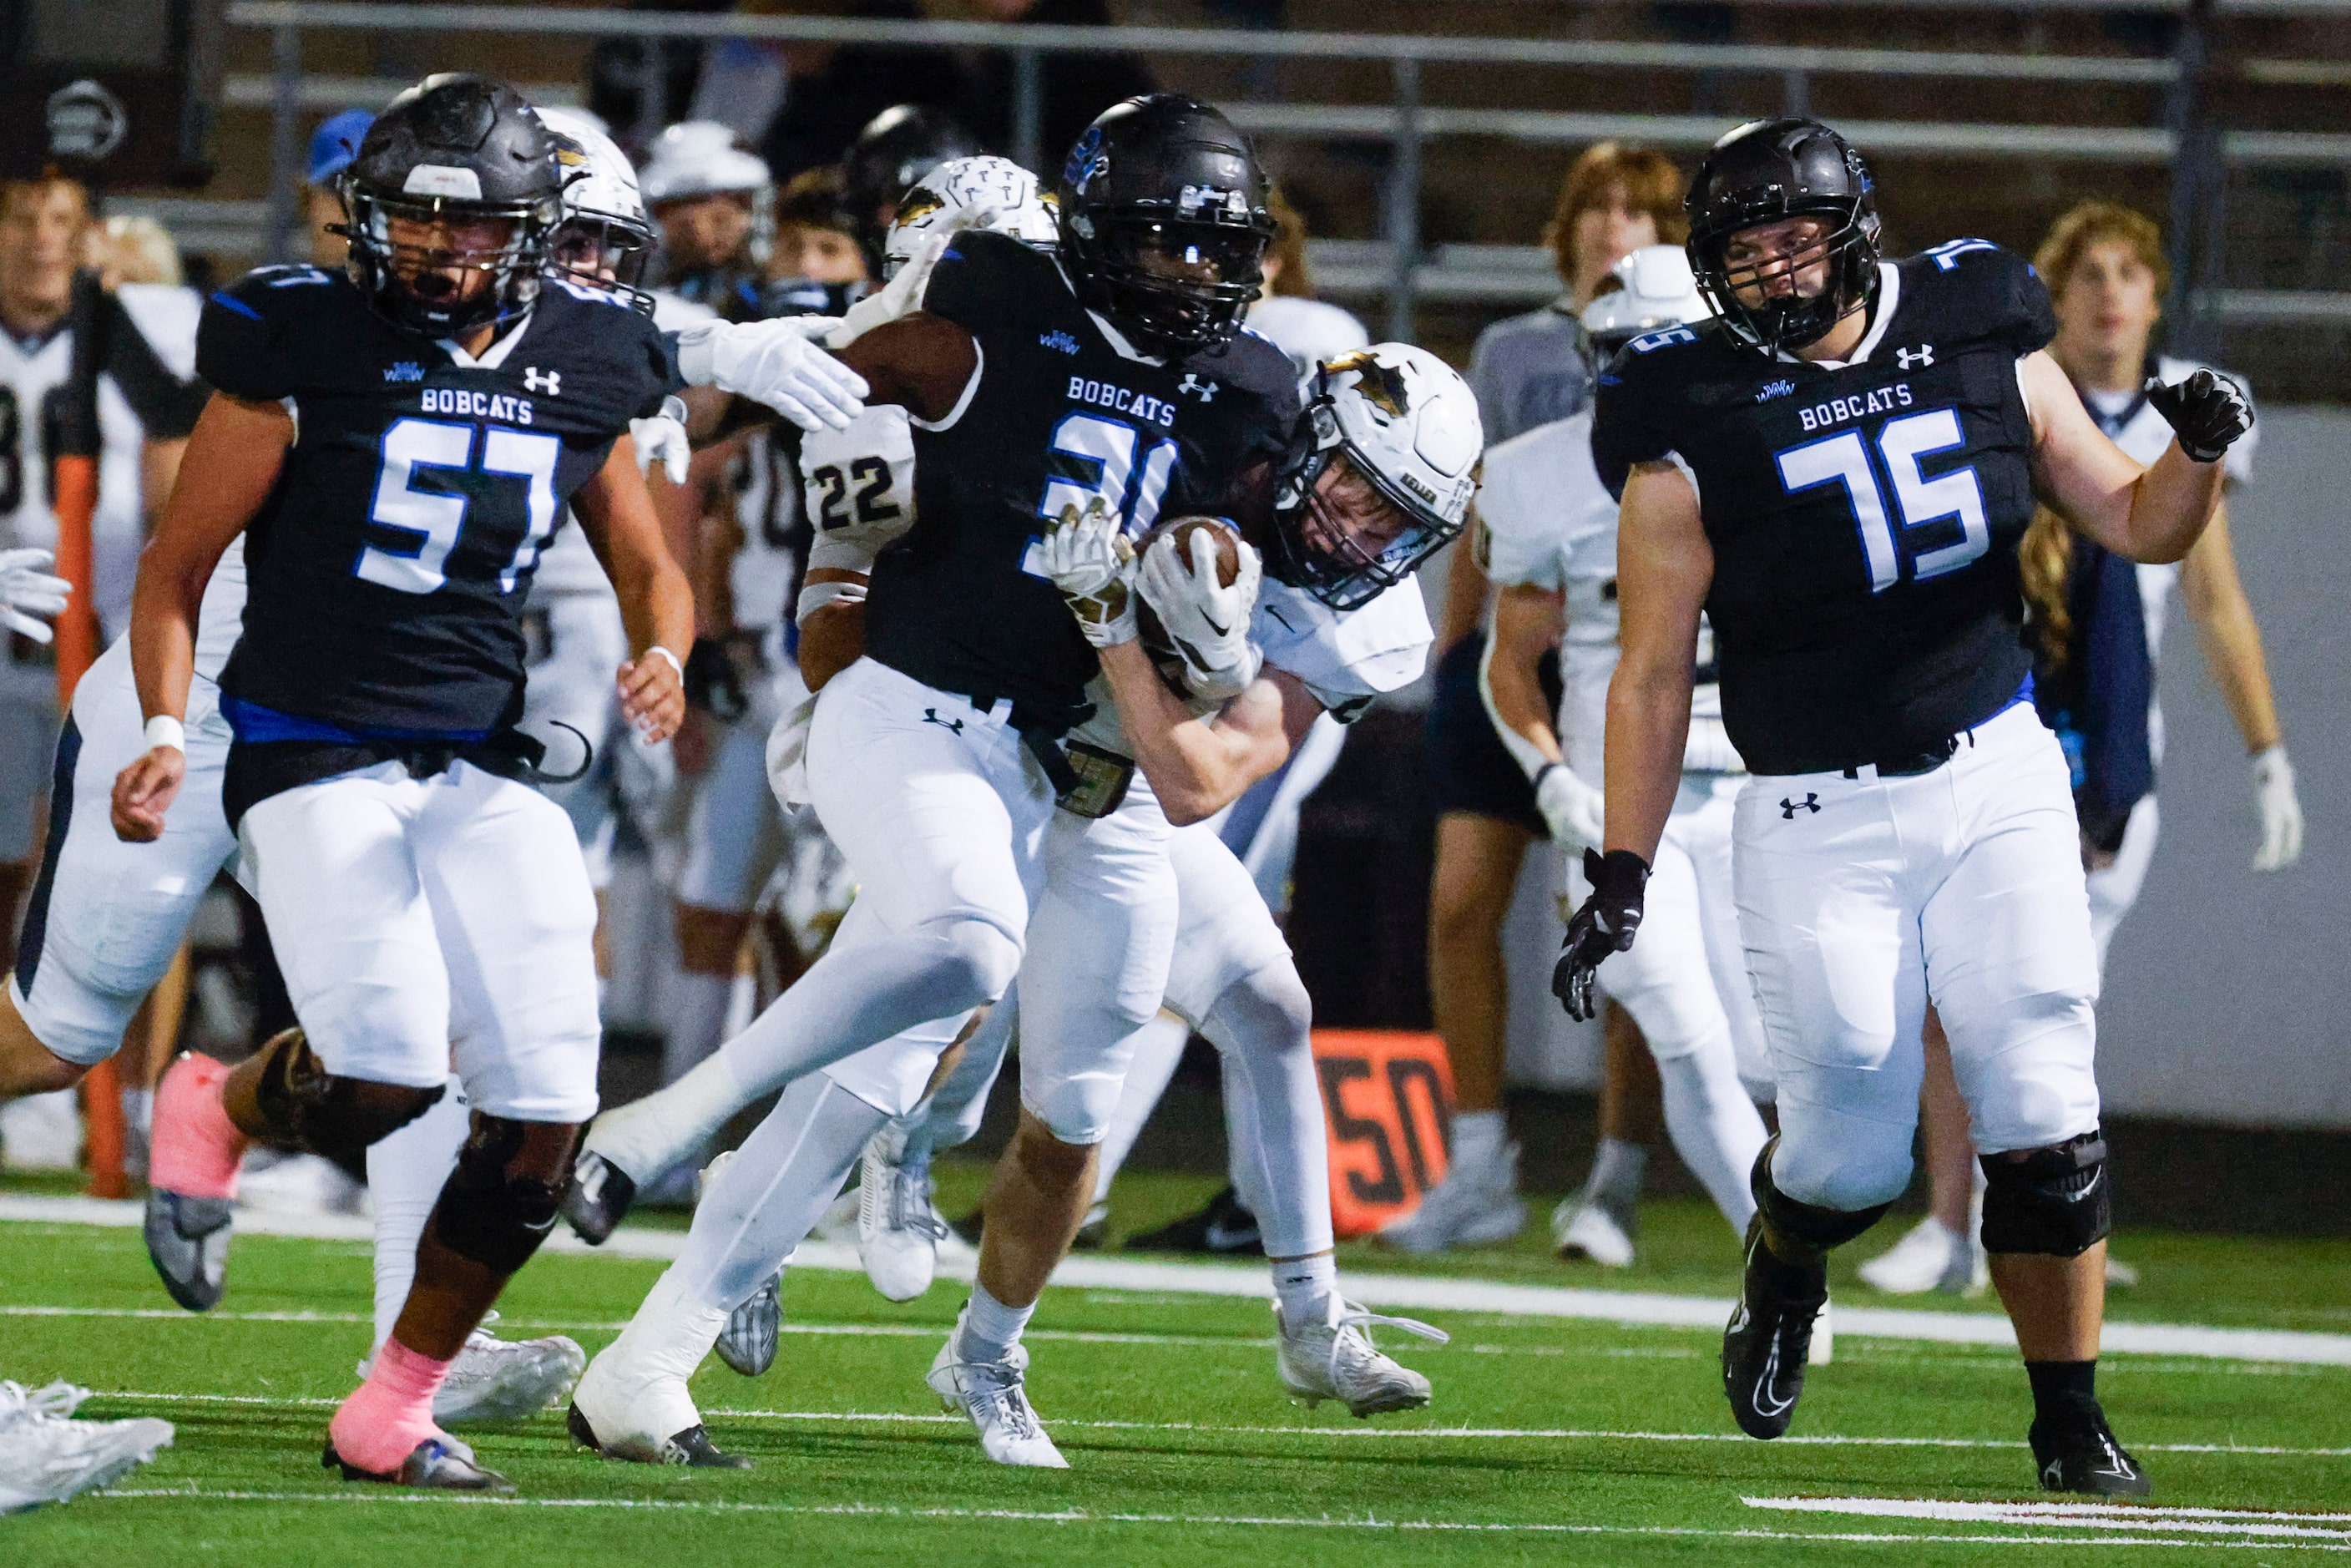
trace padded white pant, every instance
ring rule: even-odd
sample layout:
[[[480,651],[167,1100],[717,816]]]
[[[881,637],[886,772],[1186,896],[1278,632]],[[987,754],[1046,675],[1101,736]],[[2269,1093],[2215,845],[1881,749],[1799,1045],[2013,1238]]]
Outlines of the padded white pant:
[[[1948,1033],[1977,1149],[1987,1154],[2050,1146],[2096,1126],[2099,1104],[2093,1070],[2098,975],[2065,758],[2029,705],[2016,704],[1976,728],[1949,764],[1921,776],[1880,779],[1875,770],[1750,779],[1737,800],[1735,878],[1740,927],[1778,1080],[1781,1134],[1772,1169],[1779,1188],[1800,1201],[1850,1212],[1895,1198],[1907,1184],[1923,1062],[1919,1036],[1930,998]]]
[[[55,670],[38,663],[14,663],[5,633],[0,633],[0,864],[29,861],[39,848],[35,836],[39,801],[49,788],[51,759],[59,727],[56,704],[57,678]]]
[[[55,847],[54,867],[40,878],[27,909],[11,997],[37,1039],[61,1060],[89,1066],[112,1056],[144,996],[165,974],[204,893],[238,849],[220,806],[222,773],[232,735],[217,709],[217,687],[199,675],[191,682],[185,723],[187,771],[159,841],[131,844],[117,838],[110,824],[110,792],[117,773],[147,749],[126,639],[119,639],[88,670],[76,690],[70,732],[58,747],[69,749],[67,790],[54,804],[49,832]]]
[[[284,791],[252,807],[240,825],[247,883],[259,901],[297,1017],[330,1073],[424,1089],[443,1083],[453,1061],[476,1111],[528,1122],[586,1123],[596,1112],[600,1029],[592,944],[595,902],[569,817],[536,789],[459,762],[434,778],[414,779],[394,762]]]
[[[804,700],[806,693],[796,670],[788,667],[753,686],[749,709],[738,721],[712,723],[712,762],[696,782],[686,830],[686,858],[676,886],[679,902],[696,907],[747,914],[786,852],[789,831],[768,780],[764,749],[778,716]]]

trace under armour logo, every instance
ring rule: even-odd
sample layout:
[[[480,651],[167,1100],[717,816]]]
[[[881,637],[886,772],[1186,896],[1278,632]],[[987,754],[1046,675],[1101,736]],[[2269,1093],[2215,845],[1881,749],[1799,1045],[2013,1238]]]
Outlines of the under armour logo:
[[[1180,394],[1196,395],[1204,404],[1211,402],[1218,389],[1217,383],[1200,381],[1196,372],[1186,371],[1177,390]]]
[[[542,372],[536,367],[526,368],[524,378],[526,389],[533,393],[543,392],[550,397],[559,395],[559,372],[552,370]]]
[[[1896,356],[1898,369],[1906,371],[1913,368],[1928,368],[1935,364],[1932,344],[1923,344],[1915,350],[1906,347],[1898,349]]]
[[[1808,793],[1802,801],[1796,801],[1790,798],[1783,798],[1780,804],[1783,813],[1783,820],[1792,820],[1795,813],[1800,809],[1816,814],[1821,810],[1816,793]]]
[[[925,709],[924,722],[937,725],[959,735],[965,727],[964,721],[959,718],[950,720],[940,717],[934,706]]]

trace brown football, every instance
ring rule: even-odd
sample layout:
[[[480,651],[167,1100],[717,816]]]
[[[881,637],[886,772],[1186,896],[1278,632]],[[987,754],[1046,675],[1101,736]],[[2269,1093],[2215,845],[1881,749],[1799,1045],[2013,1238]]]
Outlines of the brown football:
[[[1135,541],[1138,559],[1163,538],[1173,534],[1188,562],[1192,533],[1207,528],[1217,540],[1220,586],[1230,587],[1240,573],[1237,534],[1226,524],[1203,517],[1186,517],[1161,523]],[[1181,695],[1186,693],[1181,675],[1182,662],[1158,617],[1146,600],[1137,603],[1138,631],[1141,641],[1169,686]]]

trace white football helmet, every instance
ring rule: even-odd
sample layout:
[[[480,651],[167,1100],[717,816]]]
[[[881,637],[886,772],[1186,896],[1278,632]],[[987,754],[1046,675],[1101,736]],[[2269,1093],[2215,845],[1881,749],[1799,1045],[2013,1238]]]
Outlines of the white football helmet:
[[[771,192],[774,183],[767,164],[760,157],[737,145],[733,130],[716,121],[684,121],[667,127],[654,139],[640,174],[643,200],[650,206],[711,194]]]
[[[635,170],[594,116],[579,110],[553,106],[536,111],[556,141],[558,164],[564,179],[560,199],[562,214],[550,246],[550,262],[556,269],[590,286],[608,288],[642,311],[651,312],[653,298],[637,286],[656,239],[646,212]]]
[[[1597,296],[1582,314],[1581,322],[1597,347],[1610,354],[1635,336],[1708,319],[1715,313],[1699,290],[1685,248],[1679,246],[1658,245],[1637,248],[1624,256],[1607,275],[1621,287]]]
[[[1267,558],[1267,571],[1340,611],[1354,609],[1403,580],[1427,557],[1463,530],[1485,440],[1477,402],[1466,381],[1434,353],[1412,345],[1390,342],[1340,356],[1319,366],[1276,495],[1276,549]],[[1381,528],[1334,515],[1319,484],[1334,459],[1343,457],[1396,513]]]
[[[1010,160],[987,154],[948,160],[921,177],[900,200],[884,244],[883,279],[894,277],[913,258],[927,236],[970,227],[1008,235],[1031,248],[1050,253],[1059,242],[1058,218],[1033,174]]]

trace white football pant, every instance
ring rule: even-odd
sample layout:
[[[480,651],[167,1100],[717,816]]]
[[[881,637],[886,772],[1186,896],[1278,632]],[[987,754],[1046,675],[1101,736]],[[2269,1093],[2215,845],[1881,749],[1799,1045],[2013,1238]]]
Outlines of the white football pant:
[[[1952,761],[1922,776],[1880,778],[1875,769],[1750,779],[1737,799],[1735,879],[1740,927],[1777,1076],[1781,1134],[1771,1166],[1776,1186],[1797,1201],[1849,1212],[1892,1200],[1907,1186],[1923,1064],[1920,1034],[1930,998],[1946,1030],[1978,1151],[1987,1154],[2049,1147],[2095,1127],[2100,1108],[2093,1070],[2098,972],[2065,758],[2029,704],[2014,704],[1963,737]]]

